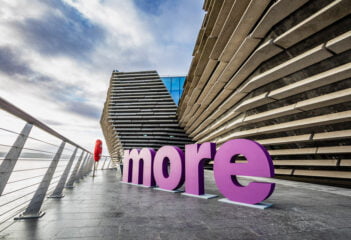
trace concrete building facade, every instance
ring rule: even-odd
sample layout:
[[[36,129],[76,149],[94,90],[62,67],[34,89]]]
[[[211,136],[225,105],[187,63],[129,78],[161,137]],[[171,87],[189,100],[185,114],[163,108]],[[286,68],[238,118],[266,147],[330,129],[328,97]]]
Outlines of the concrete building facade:
[[[156,71],[130,72],[122,72],[114,71],[112,74],[106,100],[101,119],[101,124],[103,132],[110,155],[117,161],[121,160],[124,149],[143,148],[153,148],[156,150],[165,145],[177,146],[183,149],[185,144],[192,143],[191,139],[188,138],[183,129],[179,127],[178,121],[176,115],[177,106]]]
[[[180,125],[193,140],[199,143],[214,142],[219,146],[229,139],[246,138],[258,141],[268,149],[273,159],[277,175],[298,179],[305,178],[323,181],[347,183],[351,178],[351,36],[351,0],[280,0],[276,1],[264,0],[205,0],[204,7],[206,14],[195,45],[191,66],[186,80],[182,97],[179,103],[178,114]]]

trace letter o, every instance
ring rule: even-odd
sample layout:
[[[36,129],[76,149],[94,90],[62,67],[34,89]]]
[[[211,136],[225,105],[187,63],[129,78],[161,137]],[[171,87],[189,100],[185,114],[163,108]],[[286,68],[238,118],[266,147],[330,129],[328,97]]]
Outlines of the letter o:
[[[154,176],[156,183],[160,188],[168,190],[174,190],[178,188],[183,185],[185,177],[184,168],[184,155],[183,151],[179,148],[174,146],[165,146],[160,148],[157,152],[155,156],[154,163]],[[168,171],[167,158],[170,163],[170,170],[168,174]]]

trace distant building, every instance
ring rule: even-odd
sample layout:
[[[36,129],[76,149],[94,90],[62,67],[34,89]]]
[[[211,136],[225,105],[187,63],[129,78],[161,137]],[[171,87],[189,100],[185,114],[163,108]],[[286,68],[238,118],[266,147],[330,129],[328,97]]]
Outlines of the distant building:
[[[183,149],[185,144],[192,143],[178,123],[176,116],[177,107],[156,71],[130,72],[121,72],[113,71],[101,120],[101,125],[110,155],[116,159],[120,160],[124,149],[143,148],[153,148],[156,150],[162,146],[167,145],[177,146]],[[171,79],[171,88],[176,81],[179,85],[179,80]],[[171,89],[171,92],[179,91],[179,87]]]

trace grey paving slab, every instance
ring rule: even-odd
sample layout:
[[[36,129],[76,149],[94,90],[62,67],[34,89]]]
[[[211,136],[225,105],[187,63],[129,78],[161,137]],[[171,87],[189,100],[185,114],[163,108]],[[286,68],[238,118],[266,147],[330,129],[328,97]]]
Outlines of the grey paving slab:
[[[64,199],[49,199],[43,207],[46,212],[45,216],[38,220],[17,221],[7,229],[0,233],[0,239],[168,239],[319,239],[351,239],[351,198],[347,189],[340,191],[336,188],[291,182],[278,180],[275,193],[269,198],[268,202],[273,203],[274,207],[264,210],[255,209],[218,202],[218,198],[208,200],[189,197],[176,193],[171,193],[120,183],[120,176],[113,170],[98,171],[96,178],[87,177],[83,180],[72,190],[66,190]],[[206,192],[212,194],[219,194],[212,175],[212,171],[206,171]],[[239,179],[244,184],[248,183],[248,179]]]

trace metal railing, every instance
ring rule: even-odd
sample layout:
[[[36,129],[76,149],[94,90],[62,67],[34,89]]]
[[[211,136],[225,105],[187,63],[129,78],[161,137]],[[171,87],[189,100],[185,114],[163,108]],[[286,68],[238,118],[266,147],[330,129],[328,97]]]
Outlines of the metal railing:
[[[14,222],[12,218],[19,219],[39,218],[45,214],[41,210],[45,197],[54,198],[63,198],[63,188],[73,188],[75,183],[89,174],[92,169],[94,163],[91,152],[63,136],[45,124],[0,97],[0,103],[1,113],[22,122],[24,120],[24,127],[20,132],[6,127],[0,126],[0,231],[2,231]],[[52,140],[49,140],[34,136],[34,130],[48,136]],[[109,156],[105,156],[104,162],[102,168],[103,169],[106,162],[110,165],[111,159],[108,163]],[[5,125],[12,126],[9,119]]]
[[[116,169],[117,167],[113,160],[110,156],[102,156],[99,162],[96,163],[96,170],[105,170]],[[100,169],[99,167],[100,165]]]

